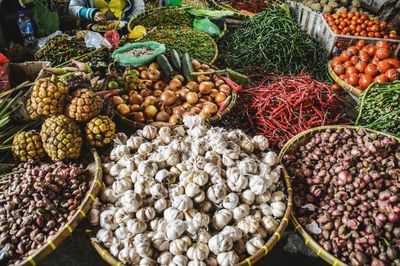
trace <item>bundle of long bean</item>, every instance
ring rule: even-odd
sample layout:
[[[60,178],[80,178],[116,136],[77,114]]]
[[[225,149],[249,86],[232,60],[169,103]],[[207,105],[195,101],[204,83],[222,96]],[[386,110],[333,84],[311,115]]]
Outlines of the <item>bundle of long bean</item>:
[[[359,114],[355,125],[362,125],[365,127],[393,134],[400,137],[400,82],[396,82],[383,85],[374,85],[368,88],[364,93],[362,98],[357,107]]]
[[[304,68],[304,73],[310,74],[315,78],[322,79],[326,79],[325,66],[327,61],[323,53],[323,49],[317,46],[316,41],[311,38],[299,28],[286,10],[278,6],[273,6],[247,20],[244,24],[228,34],[222,39],[220,49],[220,64],[225,67],[229,67],[246,74],[250,75],[254,73],[264,74],[278,71],[287,74],[299,74]]]
[[[308,129],[319,126],[335,124],[342,122],[345,116],[341,109],[341,105],[342,101],[337,92],[332,89],[328,83],[315,81],[309,76],[300,75],[298,76],[269,76],[257,86],[249,89],[245,93],[249,98],[249,102],[248,106],[250,119],[253,119],[258,131],[257,133],[265,136],[273,146],[279,147],[292,137],[301,132]]]

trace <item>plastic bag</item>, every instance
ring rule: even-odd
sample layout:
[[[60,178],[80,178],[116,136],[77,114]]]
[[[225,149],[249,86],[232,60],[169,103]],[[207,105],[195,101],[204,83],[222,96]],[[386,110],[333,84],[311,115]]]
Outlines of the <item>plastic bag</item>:
[[[97,49],[102,47],[103,46],[111,50],[112,46],[100,33],[89,31],[88,30],[85,36],[85,43],[86,47],[91,48],[95,48]]]
[[[33,18],[37,26],[37,35],[40,36],[46,36],[58,30],[60,26],[60,19],[58,14],[55,10],[48,6],[48,4],[47,0],[34,0],[33,3],[34,3],[33,14]]]
[[[11,87],[10,81],[5,66],[9,61],[1,52],[0,55],[0,92],[2,92],[10,89]]]
[[[136,67],[144,65],[152,61],[159,55],[166,51],[165,45],[154,41],[148,41],[150,42],[134,43],[127,44],[121,48],[116,50],[112,53],[112,57],[119,63],[124,65],[128,65]],[[154,50],[149,54],[141,56],[134,56],[136,55],[125,53],[132,50],[136,48],[150,48]]]
[[[116,48],[118,45],[120,41],[120,36],[118,32],[119,31],[113,30],[109,31],[108,31],[104,34],[104,38],[111,44],[113,48]]]
[[[205,19],[194,19],[194,28],[201,31],[206,33],[213,37],[216,37],[220,35],[221,33],[221,32],[217,25],[216,25],[207,18],[203,18]]]
[[[41,48],[47,43],[47,41],[54,37],[59,35],[63,35],[63,32],[61,31],[57,31],[51,34],[46,37],[39,38],[38,41],[38,47]],[[64,35],[69,37],[69,36],[64,34]]]

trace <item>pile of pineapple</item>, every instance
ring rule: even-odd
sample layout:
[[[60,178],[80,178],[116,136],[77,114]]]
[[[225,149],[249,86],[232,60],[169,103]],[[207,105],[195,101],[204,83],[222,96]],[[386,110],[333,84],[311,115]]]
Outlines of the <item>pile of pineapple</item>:
[[[30,119],[34,120],[42,117],[45,119],[41,127],[40,132],[35,130],[27,131],[22,131],[14,136],[12,147],[12,151],[15,158],[21,161],[36,160],[40,160],[47,156],[53,161],[57,161],[71,159],[76,159],[80,156],[83,138],[85,138],[92,147],[101,148],[110,143],[114,137],[116,126],[114,122],[107,116],[99,115],[103,106],[103,99],[100,97],[89,88],[79,88],[73,91],[70,96],[66,85],[58,81],[56,77],[52,76],[51,78],[42,78],[37,81],[32,89],[32,92],[26,104],[26,108]]]

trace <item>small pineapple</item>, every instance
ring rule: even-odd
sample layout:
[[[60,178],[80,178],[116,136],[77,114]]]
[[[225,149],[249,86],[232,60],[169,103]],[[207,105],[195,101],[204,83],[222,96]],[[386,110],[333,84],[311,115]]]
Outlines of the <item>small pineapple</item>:
[[[53,161],[58,161],[66,159],[75,159],[79,157],[82,144],[82,140],[81,133],[80,129],[76,122],[69,118],[64,115],[60,115],[58,116],[54,116],[46,119],[42,125],[40,135],[42,139],[44,149]]]
[[[51,78],[42,78],[36,81],[35,85],[33,87],[31,95],[27,102],[27,109],[30,119],[35,119],[41,116],[49,116],[62,114],[64,107],[65,100],[67,95],[67,89],[62,83],[57,81],[55,75]]]
[[[91,146],[98,148],[103,147],[112,142],[115,134],[116,126],[114,122],[110,118],[106,116],[99,116],[90,120],[85,126],[84,130],[86,138]]]
[[[67,107],[66,112],[66,116],[79,122],[85,122],[98,115],[102,108],[103,100],[90,89],[78,89],[72,93],[72,98],[70,102]]]
[[[29,160],[39,160],[45,157],[46,155],[40,135],[35,129],[31,131],[22,131],[18,133],[14,136],[11,150],[15,158],[21,161],[25,162]]]

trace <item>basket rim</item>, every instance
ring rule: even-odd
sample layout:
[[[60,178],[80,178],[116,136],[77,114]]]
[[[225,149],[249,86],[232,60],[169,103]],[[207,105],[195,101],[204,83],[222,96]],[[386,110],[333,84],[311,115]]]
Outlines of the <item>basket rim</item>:
[[[36,266],[38,262],[48,256],[52,252],[70,235],[82,220],[83,220],[90,209],[93,202],[101,187],[103,186],[102,179],[103,172],[101,163],[101,159],[95,148],[90,149],[96,165],[96,171],[94,176],[91,182],[91,187],[86,193],[84,200],[83,200],[73,216],[54,236],[47,240],[47,243],[36,250],[36,252],[30,256],[26,257],[18,266]]]
[[[336,74],[333,70],[332,65],[331,67],[332,60],[330,60],[327,65],[328,71],[329,74],[334,81],[348,93],[357,97],[361,97],[363,93],[364,92],[360,90],[347,83],[337,75]]]
[[[285,167],[281,164],[283,171],[281,178],[284,184],[286,192],[287,198],[285,214],[282,218],[277,230],[270,236],[264,246],[259,249],[256,253],[249,257],[238,263],[234,264],[236,266],[250,266],[254,264],[269,253],[280,239],[288,224],[292,212],[293,196],[292,191],[292,187],[290,177]],[[124,264],[113,256],[97,239],[93,231],[93,226],[92,228],[85,229],[85,233],[91,242],[92,245],[96,251],[101,257],[105,261],[109,264],[113,266],[120,266]]]
[[[391,137],[395,139],[400,143],[400,138],[390,134],[383,132],[367,128],[361,126],[341,125],[331,125],[327,126],[316,127],[305,131],[298,134],[288,141],[284,146],[280,152],[278,157],[280,162],[282,163],[282,159],[284,155],[286,155],[289,150],[295,148],[298,143],[305,140],[313,135],[318,132],[322,132],[328,129],[333,129],[348,128],[357,130],[362,129],[368,132],[386,136]],[[297,233],[302,237],[306,246],[310,247],[313,252],[319,257],[320,257],[328,263],[334,266],[344,266],[348,265],[325,250],[305,229],[298,221],[292,208],[290,217],[293,224]]]

